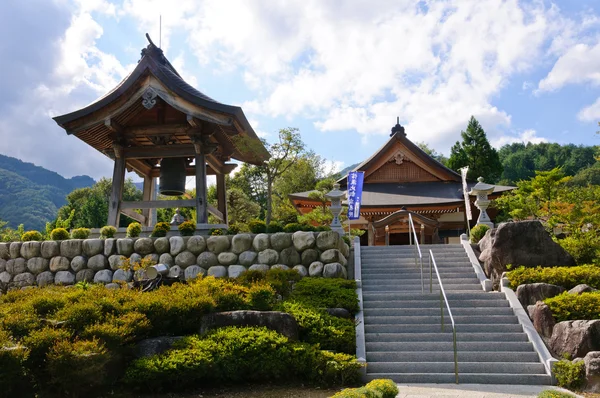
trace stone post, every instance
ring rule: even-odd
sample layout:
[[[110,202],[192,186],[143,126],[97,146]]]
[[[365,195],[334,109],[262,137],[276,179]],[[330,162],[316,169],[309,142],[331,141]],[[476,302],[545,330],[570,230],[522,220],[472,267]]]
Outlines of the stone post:
[[[494,190],[495,186],[490,184],[483,183],[483,177],[478,177],[478,183],[473,187],[469,193],[471,195],[476,196],[475,205],[480,211],[479,217],[476,224],[481,224],[489,226],[490,228],[494,228],[494,224],[488,216],[486,211],[489,206],[491,202],[488,197]]]
[[[333,190],[329,192],[325,195],[331,202],[330,209],[333,215],[333,219],[331,225],[331,229],[337,232],[340,236],[344,236],[344,230],[339,218],[342,211],[342,206],[341,201],[345,196],[344,192],[339,190],[340,185],[336,183],[334,186]]]

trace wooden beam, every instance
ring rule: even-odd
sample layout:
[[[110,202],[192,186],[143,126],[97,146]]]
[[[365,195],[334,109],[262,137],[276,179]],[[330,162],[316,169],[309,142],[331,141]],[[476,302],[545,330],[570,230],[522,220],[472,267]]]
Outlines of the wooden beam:
[[[144,161],[139,159],[127,159],[126,163],[129,166],[135,171],[143,176],[149,176],[152,171],[153,169],[154,168]]]
[[[109,117],[104,120],[104,125],[112,132],[116,134],[121,135],[123,134],[123,127],[118,123],[114,120]]]
[[[137,221],[142,225],[146,225],[147,221],[147,217],[134,211],[131,209],[121,209],[120,212],[125,215]]]
[[[225,223],[227,223],[227,207],[226,194],[225,175],[220,173],[216,175],[217,200],[218,204],[218,210],[221,212],[222,216],[221,220]]]
[[[226,221],[223,213],[213,206],[209,204],[207,206],[207,210],[216,217],[223,222],[226,223]]]
[[[195,153],[195,161],[196,173],[195,177],[196,189],[196,196],[195,203],[197,214],[196,222],[201,224],[209,222],[208,221],[206,191],[206,168],[205,155],[202,153]]]
[[[193,199],[179,199],[177,200],[161,200],[139,201],[125,201],[121,202],[121,209],[136,209],[169,208],[195,207],[196,201]]]
[[[142,146],[127,148],[124,150],[124,154],[127,159],[140,159],[174,157],[193,157],[195,154],[194,146],[190,144],[186,145],[169,145],[147,146]]]
[[[182,134],[192,132],[195,130],[187,124],[165,124],[163,125],[135,126],[129,127],[124,127],[123,132],[128,136],[145,136],[152,135],[175,134]]]
[[[144,177],[143,192],[143,201],[149,201],[152,199],[152,195],[155,190],[155,183],[156,179],[149,176]],[[147,208],[142,210],[142,216],[146,217],[146,221],[145,226],[152,226],[153,222],[151,218],[151,209]]]
[[[207,156],[206,154],[206,161],[209,166],[218,174],[223,174],[224,172],[223,168],[224,164],[224,162],[220,161],[217,157],[212,154],[208,154]]]
[[[125,174],[125,159],[122,155],[122,150],[115,146],[115,155],[116,155],[113,173],[111,194],[109,202],[109,211],[107,225],[118,227],[119,223],[121,203]]]
[[[187,121],[189,125],[195,128],[201,129],[202,127],[201,121],[197,119],[193,116],[188,114],[186,117]]]
[[[230,174],[238,165],[231,163],[225,163],[222,168],[223,174]],[[153,167],[149,174],[152,177],[160,177],[160,167]],[[196,171],[195,166],[191,166],[186,168],[186,176],[195,176]],[[214,175],[218,173],[209,165],[207,167],[207,175]]]

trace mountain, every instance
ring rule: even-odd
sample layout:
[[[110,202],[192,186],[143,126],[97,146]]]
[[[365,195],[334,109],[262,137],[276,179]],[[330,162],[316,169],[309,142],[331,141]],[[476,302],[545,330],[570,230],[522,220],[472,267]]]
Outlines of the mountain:
[[[66,203],[66,196],[75,189],[91,186],[96,182],[89,176],[78,176],[68,179],[63,177],[57,173],[31,163],[27,163],[12,157],[0,155],[0,220],[8,221],[11,228],[16,228],[19,224],[23,223],[26,230],[35,229],[43,232],[46,222],[55,219],[58,209]]]

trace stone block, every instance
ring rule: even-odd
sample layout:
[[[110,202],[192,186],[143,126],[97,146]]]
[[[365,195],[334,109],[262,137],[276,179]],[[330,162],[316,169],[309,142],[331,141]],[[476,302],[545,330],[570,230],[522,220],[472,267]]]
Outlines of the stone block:
[[[284,264],[276,264],[272,266],[271,265],[271,269],[288,270],[291,268]]]
[[[187,267],[184,272],[184,277],[186,281],[198,278],[206,275],[207,271],[203,268],[197,265],[192,265],[188,267]]]
[[[239,255],[239,259],[238,260],[241,265],[245,266],[249,266],[255,263],[258,255],[256,252],[252,251],[244,251]]]
[[[112,282],[113,272],[113,271],[106,269],[104,269],[99,271],[95,274],[93,279],[94,283],[96,283],[107,284]]]
[[[325,265],[323,269],[323,277],[328,278],[343,278],[344,276],[344,267],[339,263],[330,263]]]
[[[70,266],[70,262],[68,258],[63,256],[56,256],[58,257],[53,257],[50,261],[49,265],[50,271],[55,272],[61,271],[65,271],[69,270]]]
[[[103,270],[107,268],[108,264],[107,258],[102,254],[98,254],[88,259],[87,268],[97,271]]]
[[[26,258],[24,259],[28,260],[35,257],[40,257],[41,255],[41,242],[37,241],[28,241],[23,243],[21,247],[21,257]]]
[[[106,238],[108,239],[104,239],[104,249],[103,253],[107,258],[117,253],[117,248],[116,239],[114,238]]]
[[[255,251],[260,252],[265,250],[269,248],[270,246],[270,240],[269,235],[263,233],[261,234],[257,234],[254,238],[253,243],[253,247]]]
[[[172,347],[174,343],[181,339],[183,337],[173,336],[162,336],[164,337],[159,337],[148,339],[143,340],[136,344],[134,351],[134,356],[137,358],[149,357],[153,356],[158,355],[168,350]]]
[[[187,250],[197,256],[198,255],[206,250],[206,242],[203,236],[195,235],[191,237],[190,237],[187,242]]]
[[[60,246],[59,242],[53,241],[44,241],[41,245],[41,256],[47,259],[52,259],[50,258],[55,257],[60,255]]]
[[[258,263],[263,264],[272,265],[276,264],[279,260],[279,253],[276,251],[272,249],[266,249],[258,253]]]
[[[309,276],[314,277],[318,277],[322,276],[324,267],[323,263],[319,261],[314,261],[309,267]]]
[[[36,257],[29,259],[27,262],[27,267],[28,271],[35,275],[48,270],[49,266],[49,260],[41,257]]]
[[[318,233],[316,240],[316,243],[319,250],[324,251],[331,249],[336,249],[339,247],[339,243],[340,237],[338,233],[334,231],[323,231]]]
[[[579,295],[583,293],[592,292],[596,291],[598,290],[586,284],[579,284],[567,292],[570,294],[575,294]]]
[[[271,234],[270,239],[271,248],[277,251],[281,251],[292,246],[292,235],[288,233],[282,232]]]
[[[33,286],[35,282],[35,276],[32,274],[28,272],[24,272],[19,274],[15,276],[14,277],[11,283],[10,282],[11,287],[17,288],[21,288],[31,286]]]
[[[78,271],[76,275],[76,282],[92,282],[94,278],[95,273],[96,272],[90,269],[84,269],[79,271]]]
[[[133,273],[130,269],[126,271],[122,269],[117,269],[119,270],[114,271],[112,278],[112,282],[128,282],[132,281],[133,277]]]
[[[530,284],[525,284],[518,286],[516,293],[517,297],[521,303],[521,305],[525,308],[530,305],[533,305],[540,301],[553,297],[565,291],[565,287],[544,283],[532,283]]]
[[[0,258],[0,272],[2,272],[6,271],[6,268],[7,260],[3,259]]]
[[[311,232],[298,231],[293,233],[292,238],[293,244],[296,250],[301,252],[308,249],[314,248],[316,240],[315,238],[315,234]]]
[[[299,273],[302,277],[304,277],[308,276],[308,271],[306,267],[302,265],[297,265],[293,267],[293,271],[294,270]]]
[[[170,246],[169,239],[165,237],[160,237],[154,240],[154,244],[155,252],[160,255],[161,254],[170,252]]]
[[[0,242],[0,259],[2,259],[6,260],[10,259],[10,253],[9,248],[10,244],[8,243],[6,243]]]
[[[228,236],[210,236],[207,240],[207,249],[212,252],[218,255],[219,254],[226,251],[230,248],[230,242]]]
[[[83,256],[75,256],[71,261],[71,265],[70,263],[71,270],[75,272],[76,273],[81,270],[87,267],[87,258]]]
[[[308,267],[309,266],[314,262],[319,260],[320,256],[318,251],[314,249],[307,249],[302,252],[301,257],[301,264]]]
[[[126,257],[121,255],[114,254],[109,257],[108,258],[109,265],[112,270],[116,270],[122,267],[123,267]]]
[[[9,246],[9,250],[10,258],[13,259],[19,258],[21,255],[20,251],[22,244],[22,242],[11,242]]]
[[[64,240],[60,242],[60,252],[62,257],[67,257],[69,260],[77,256],[82,254],[82,240],[78,239],[70,239],[68,240]]]
[[[185,250],[185,242],[182,236],[173,236],[169,238],[170,254],[175,257],[177,255]]]
[[[231,252],[239,255],[243,252],[250,250],[252,246],[253,240],[251,235],[246,233],[237,234],[232,237],[231,246]]]
[[[228,272],[228,277],[231,278],[236,278],[243,273],[246,272],[246,268],[244,266],[238,265],[230,265],[227,270]]]
[[[49,271],[44,271],[37,275],[36,280],[36,284],[40,287],[42,287],[55,284],[54,283],[55,277],[53,273]]]
[[[159,259],[159,263],[162,264],[168,265],[170,267],[175,265],[175,263],[173,257],[168,253],[164,253],[160,255]]]
[[[5,271],[0,273],[0,282],[6,284],[7,284],[11,281],[13,276],[8,272]]]
[[[300,255],[296,250],[294,247],[289,247],[282,250],[279,255],[279,262],[288,266],[292,267],[301,263]]]
[[[82,244],[82,248],[84,256],[91,257],[100,254],[104,254],[104,240],[98,239],[85,239]]]
[[[231,326],[238,326],[247,327],[251,326],[258,327],[264,327],[277,332],[287,337],[291,340],[298,340],[299,329],[296,320],[289,314],[283,312],[269,311],[233,311],[229,312],[224,312],[208,314],[202,317],[200,332],[202,334],[214,329]]]
[[[120,238],[116,240],[117,246],[117,253],[126,257],[130,257],[134,252],[134,243],[132,239],[130,238]]]
[[[54,283],[57,285],[73,285],[75,282],[75,274],[69,271],[58,271],[55,276]]]
[[[263,264],[252,264],[248,269],[248,270],[255,271],[259,271],[265,273],[269,271],[270,267],[269,265]]]
[[[324,264],[333,263],[339,263],[343,265],[347,265],[347,261],[346,259],[338,249],[329,249],[321,253],[320,257],[320,261],[324,263]]]
[[[151,263],[158,264],[159,262],[160,257],[158,254],[154,253],[151,253],[144,256],[143,260]]]
[[[132,253],[129,257],[130,264],[132,264],[132,265],[137,263],[141,263],[142,257],[140,254],[136,253]]]
[[[6,271],[10,273],[10,274],[14,276],[21,273],[26,272],[27,268],[27,264],[25,259],[21,257],[17,257],[19,258],[8,260],[6,264]]]
[[[168,277],[171,278],[178,278],[183,280],[184,278],[184,269],[179,266],[175,265],[175,266],[169,268]],[[189,267],[185,269],[187,269],[191,267],[192,266]]]
[[[567,353],[573,358],[583,358],[589,351],[600,351],[600,320],[575,320],[573,321],[565,321],[557,323],[553,329],[552,336],[549,343],[549,347],[556,356],[560,357]]]
[[[196,260],[196,263],[200,266],[206,269],[209,269],[210,267],[218,265],[218,259],[216,254],[211,252],[204,252],[199,254]]]
[[[134,250],[135,252],[140,254],[140,255],[144,256],[153,252],[154,250],[154,245],[152,239],[147,237],[143,237],[145,238],[139,238],[135,240],[134,245]]]
[[[208,276],[212,276],[218,278],[227,277],[227,268],[223,266],[219,265],[215,266],[209,267],[208,272],[207,271]]]
[[[527,307],[528,312],[533,324],[535,329],[542,337],[549,338],[552,336],[553,329],[556,322],[549,307],[541,301],[538,301],[535,305],[531,305]]]
[[[229,252],[223,252],[218,255],[218,263],[224,266],[228,266],[236,264],[238,262],[238,258],[237,254]]]
[[[182,267],[182,268],[186,268],[196,263],[197,257],[192,253],[188,251],[184,251],[180,253],[175,257],[175,265],[178,265]]]

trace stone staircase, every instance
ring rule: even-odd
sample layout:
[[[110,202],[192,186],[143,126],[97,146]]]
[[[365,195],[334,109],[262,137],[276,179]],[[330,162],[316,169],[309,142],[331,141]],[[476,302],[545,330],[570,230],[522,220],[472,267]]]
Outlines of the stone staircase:
[[[441,331],[439,283],[433,271],[433,293],[429,293],[429,264],[427,260],[430,248],[434,255],[456,324],[459,378],[459,383],[504,384],[551,384],[551,379],[505,298],[503,293],[483,291],[462,245],[423,245],[425,293],[421,292],[421,270],[414,265],[413,246],[361,247],[362,283],[367,369],[367,379],[390,378],[399,383],[455,383],[454,360],[451,323],[444,305],[445,332]]]

